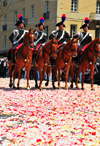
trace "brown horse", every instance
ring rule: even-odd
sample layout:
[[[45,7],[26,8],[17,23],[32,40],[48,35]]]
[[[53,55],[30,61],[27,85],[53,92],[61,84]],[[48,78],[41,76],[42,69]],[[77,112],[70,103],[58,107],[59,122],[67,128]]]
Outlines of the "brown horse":
[[[57,56],[56,61],[56,63],[54,67],[53,75],[53,79],[52,83],[54,90],[55,88],[55,87],[54,83],[57,70],[58,70],[58,87],[60,90],[60,85],[61,71],[60,73],[61,69],[65,67],[65,75],[66,73],[65,78],[65,89],[68,89],[67,83],[69,70],[71,61],[72,61],[72,57],[76,57],[77,55],[78,43],[78,39],[73,38],[72,40],[71,38],[71,40],[67,42],[68,43],[64,45],[64,48],[63,46]]]
[[[84,81],[84,77],[85,77],[84,73],[86,68],[90,68],[90,72],[91,84],[91,90],[94,90],[93,83],[93,75],[95,66],[94,65],[96,61],[97,58],[100,57],[100,38],[97,38],[95,39],[89,44],[84,53],[80,63],[78,67],[78,71],[76,75],[76,88],[78,88],[78,77],[81,70],[82,72],[82,88],[84,91],[84,83],[83,85]],[[74,73],[77,62],[77,60],[73,60],[72,65],[70,69],[70,75],[72,79],[71,84],[72,89],[73,87],[73,83]]]
[[[9,68],[10,82],[9,86],[12,87],[12,72],[13,74],[13,88],[15,88],[15,81],[17,71],[18,73],[18,80],[17,87],[19,90],[19,84],[21,76],[21,70],[24,66],[27,73],[27,77],[26,75],[27,81],[27,89],[31,88],[29,86],[29,73],[31,68],[32,56],[32,49],[30,49],[34,47],[35,31],[37,30],[34,30],[30,29],[28,33],[25,34],[23,43],[24,43],[20,50],[20,51],[17,58],[16,57],[16,62],[14,66],[11,65],[11,62],[9,62]],[[13,66],[13,71],[12,69]]]
[[[41,86],[42,82],[43,78],[44,80],[46,69],[47,71],[47,67],[50,62],[50,56],[55,59],[57,56],[57,52],[58,42],[58,38],[57,40],[53,38],[51,40],[44,45],[41,49],[39,54],[38,59],[35,59],[37,66],[35,69],[34,73],[35,77],[35,87],[38,88],[37,81],[37,77],[36,76],[37,70],[39,70],[40,80],[39,88],[41,91],[42,88]],[[43,73],[42,71],[43,68]]]

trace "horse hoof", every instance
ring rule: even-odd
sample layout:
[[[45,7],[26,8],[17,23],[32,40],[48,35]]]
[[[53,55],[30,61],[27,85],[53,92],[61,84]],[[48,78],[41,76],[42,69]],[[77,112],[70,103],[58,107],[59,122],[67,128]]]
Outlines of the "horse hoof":
[[[30,91],[30,87],[27,87],[27,90]]]
[[[55,85],[54,87],[53,85],[53,89],[56,89]]]
[[[93,89],[92,87],[91,91],[95,91],[94,87]]]
[[[70,87],[73,88],[73,85],[71,83]]]
[[[80,88],[83,90],[84,90],[84,88]]]
[[[10,83],[9,85],[10,89],[12,86]]]
[[[35,85],[35,88],[38,88],[38,85]]]
[[[79,87],[76,87],[76,89],[79,89]]]
[[[48,86],[48,83],[46,81],[45,86]]]
[[[16,89],[15,85],[14,87],[13,85],[13,89]]]

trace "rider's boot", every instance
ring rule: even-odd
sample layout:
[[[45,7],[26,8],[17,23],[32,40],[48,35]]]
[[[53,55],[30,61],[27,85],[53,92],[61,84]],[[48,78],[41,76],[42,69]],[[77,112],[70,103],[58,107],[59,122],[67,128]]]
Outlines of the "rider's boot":
[[[14,52],[15,51],[11,52],[11,64],[15,64],[15,59]]]

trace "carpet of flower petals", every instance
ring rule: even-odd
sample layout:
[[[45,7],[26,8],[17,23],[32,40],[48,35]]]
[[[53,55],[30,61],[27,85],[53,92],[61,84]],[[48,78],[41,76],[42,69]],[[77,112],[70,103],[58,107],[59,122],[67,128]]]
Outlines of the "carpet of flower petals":
[[[61,82],[61,90],[56,89],[53,91],[51,81],[48,87],[45,87],[45,80],[42,85],[43,90],[35,89],[34,86],[35,85],[34,80],[30,81],[31,90],[29,91],[26,90],[26,80],[21,79],[20,84],[21,90],[10,89],[8,85],[9,85],[9,78],[5,79],[0,78],[0,145],[5,146],[75,146],[73,145],[80,146],[100,146],[100,86],[94,85],[96,91],[91,91],[90,84],[85,84],[85,89],[84,91],[80,89],[76,90],[75,88],[67,90],[64,89],[64,82]],[[70,86],[70,83],[67,84]],[[57,81],[56,84],[57,87]],[[81,88],[80,84],[79,85]]]

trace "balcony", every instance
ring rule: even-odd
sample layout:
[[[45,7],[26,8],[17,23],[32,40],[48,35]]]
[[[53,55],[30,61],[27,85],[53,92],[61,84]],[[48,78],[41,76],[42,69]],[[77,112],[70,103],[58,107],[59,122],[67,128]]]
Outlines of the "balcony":
[[[3,6],[7,6],[7,1],[3,1]]]
[[[90,13],[89,19],[92,20],[100,20],[100,14],[98,13]]]
[[[28,19],[24,18],[24,24],[27,25],[28,23]]]
[[[43,14],[43,16],[45,20],[48,19],[49,19],[49,12],[47,12]]]
[[[3,25],[3,31],[7,31],[7,25]]]

